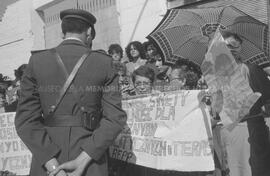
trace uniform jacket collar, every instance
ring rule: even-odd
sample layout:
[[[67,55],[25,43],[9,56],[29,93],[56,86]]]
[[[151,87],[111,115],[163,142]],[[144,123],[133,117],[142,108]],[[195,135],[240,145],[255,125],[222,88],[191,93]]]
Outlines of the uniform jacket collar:
[[[78,40],[74,39],[69,39],[62,41],[59,46],[68,45],[78,45],[82,46],[87,47],[84,43]]]

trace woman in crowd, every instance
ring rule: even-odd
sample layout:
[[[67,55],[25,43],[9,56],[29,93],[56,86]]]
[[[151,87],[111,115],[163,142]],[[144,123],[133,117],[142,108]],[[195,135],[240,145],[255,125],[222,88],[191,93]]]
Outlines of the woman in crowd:
[[[200,71],[196,70],[195,68],[196,66],[190,62],[189,62],[185,60],[177,60],[175,64],[171,66],[171,70],[169,74],[168,73],[169,81],[169,86],[164,90],[170,91],[174,91],[184,89],[188,90],[197,89],[197,87],[200,75]]]
[[[127,69],[125,64],[123,63],[122,62],[123,55],[123,51],[120,45],[118,44],[111,44],[108,50],[109,56],[110,54],[113,59],[113,63],[114,67],[117,71],[119,76],[119,84],[121,93],[123,97],[124,98],[128,96],[134,95],[135,92],[134,91],[133,85],[131,83],[130,79],[127,75]]]
[[[15,71],[14,69],[15,80],[14,80],[12,85],[8,87],[8,88],[6,92],[7,98],[7,103],[8,103],[5,108],[6,112],[15,112],[17,108],[17,105],[19,97],[20,87],[20,83],[22,79],[24,72],[27,66],[27,64],[21,64]]]
[[[127,72],[125,64],[121,63],[114,65],[118,68],[115,68],[118,70],[119,78],[119,84],[121,93],[123,98],[127,98],[126,97],[135,95],[134,87],[130,80],[130,77],[127,76]]]
[[[140,67],[140,66],[145,65],[147,60],[146,61],[145,52],[142,43],[141,43],[138,41],[134,41],[130,43],[129,43],[127,47],[126,48],[126,53],[129,60],[130,61],[126,64],[127,70],[127,75],[130,76],[132,75],[133,71]]]
[[[133,72],[132,77],[132,82],[133,82],[136,95],[141,96],[139,95],[144,95],[152,93],[155,91],[153,88],[154,83],[155,79],[155,75],[154,70],[144,65],[142,66],[141,66]],[[126,164],[122,171],[120,175],[123,176],[159,176],[162,171],[138,165],[127,163]]]
[[[132,82],[133,82],[136,94],[137,95],[148,94],[152,93],[154,81],[155,81],[155,75],[154,70],[146,66],[141,66],[133,72],[132,77]]]
[[[5,113],[5,107],[6,103],[5,98],[5,90],[1,88],[0,91],[0,113]]]
[[[168,66],[167,66],[163,64],[163,59],[162,59],[160,51],[157,48],[151,41],[146,41],[148,42],[144,42],[143,45],[146,52],[146,56],[147,60],[146,65],[147,66],[154,70],[156,77],[159,79],[157,76],[158,75],[162,73],[164,73],[168,70]]]
[[[121,61],[123,57],[123,51],[122,47],[118,44],[112,44],[109,46],[108,52],[109,56],[110,54],[111,56],[112,57],[114,62],[121,62]]]
[[[1,73],[0,75],[0,113],[2,113],[6,112],[6,108],[8,104],[7,98],[8,98],[7,94],[7,90],[10,85],[12,85],[13,81],[11,81],[9,77],[5,76],[4,77]]]
[[[158,54],[158,50],[156,46],[150,41],[147,41],[143,43],[143,46],[146,53],[146,58],[149,62],[149,60],[153,60],[154,59],[155,61],[154,57]]]

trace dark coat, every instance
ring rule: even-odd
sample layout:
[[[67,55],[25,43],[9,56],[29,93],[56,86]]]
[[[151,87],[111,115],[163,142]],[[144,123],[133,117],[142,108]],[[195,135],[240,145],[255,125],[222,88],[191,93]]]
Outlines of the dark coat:
[[[249,133],[249,138],[248,140],[250,144],[250,160],[249,160],[251,167],[252,172],[252,176],[270,176],[270,169],[269,165],[270,161],[270,144],[269,129],[263,117],[260,117],[252,118],[247,120],[248,129]],[[249,74],[248,73],[249,79],[249,83],[253,91],[261,93],[262,95],[258,101],[254,104],[249,113],[252,115],[260,114],[262,106],[270,103],[270,82],[265,72],[257,66],[255,65],[248,64]]]
[[[93,132],[82,127],[48,127],[43,124],[43,120],[48,114],[50,106],[55,104],[56,99],[59,95],[60,90],[65,81],[65,77],[56,60],[49,50],[34,53],[31,57],[26,71],[21,83],[21,93],[15,120],[17,133],[33,154],[30,176],[45,176],[47,171],[43,168],[45,163],[55,156],[60,164],[67,161],[75,159],[83,150],[88,153],[93,160],[89,165],[84,176],[104,176],[108,175],[107,166],[106,151],[120,132],[126,122],[126,114],[121,107],[121,96],[118,90],[118,78],[117,74],[112,67],[112,59],[108,56],[98,52],[92,51],[81,67],[73,83],[79,92],[80,97],[77,97],[89,112],[102,109],[103,113],[99,127]],[[70,39],[63,42],[55,49],[60,55],[69,74],[78,60],[89,49],[79,41]],[[67,92],[54,115],[80,115],[78,102],[71,92]]]

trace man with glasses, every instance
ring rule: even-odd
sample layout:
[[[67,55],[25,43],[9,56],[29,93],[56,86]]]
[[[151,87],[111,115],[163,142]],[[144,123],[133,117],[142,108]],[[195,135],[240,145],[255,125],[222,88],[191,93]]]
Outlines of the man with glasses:
[[[152,92],[153,84],[155,79],[155,75],[154,70],[146,66],[141,66],[133,72],[132,77],[132,81],[134,85],[135,89],[136,95],[148,94]]]

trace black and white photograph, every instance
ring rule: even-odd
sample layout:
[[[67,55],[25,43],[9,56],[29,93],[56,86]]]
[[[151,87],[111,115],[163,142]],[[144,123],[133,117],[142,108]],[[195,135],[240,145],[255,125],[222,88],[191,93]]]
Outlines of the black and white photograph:
[[[0,0],[0,176],[270,176],[270,13],[270,0]]]

